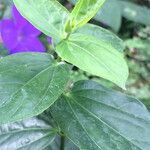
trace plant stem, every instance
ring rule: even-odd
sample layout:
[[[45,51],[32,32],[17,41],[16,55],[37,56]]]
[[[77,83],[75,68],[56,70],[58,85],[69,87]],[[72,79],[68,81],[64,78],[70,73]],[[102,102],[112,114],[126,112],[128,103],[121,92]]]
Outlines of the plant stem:
[[[62,134],[61,139],[61,141],[60,150],[64,150],[65,144],[65,138]]]

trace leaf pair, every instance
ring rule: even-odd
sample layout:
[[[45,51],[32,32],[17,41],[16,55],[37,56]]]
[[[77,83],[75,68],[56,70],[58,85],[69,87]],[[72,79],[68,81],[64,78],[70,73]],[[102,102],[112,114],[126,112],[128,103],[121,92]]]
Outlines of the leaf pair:
[[[22,0],[20,3],[20,0],[14,0],[15,4],[24,17],[28,19],[31,23],[43,32],[54,39],[54,44],[56,47],[56,51],[61,58],[66,61],[78,67],[83,70],[111,81],[124,89],[125,89],[125,83],[128,76],[128,68],[124,59],[122,53],[117,51],[122,51],[124,47],[123,44],[116,36],[109,32],[104,30],[97,26],[85,25],[97,12],[104,2],[106,0],[90,0],[86,1],[82,0],[79,0],[77,4],[71,13],[70,13],[62,6],[55,0],[42,0],[42,2],[39,0]]]
[[[39,116],[19,122],[14,123],[10,124],[0,125],[0,144],[2,149],[35,149],[39,150],[44,149],[52,149],[56,150],[58,146],[55,140],[57,132],[61,129],[67,138],[73,142],[78,148],[88,150],[100,150],[104,149],[113,150],[119,149],[128,150],[149,150],[150,146],[150,114],[146,109],[144,105],[135,99],[120,93],[108,89],[102,86],[95,82],[89,81],[80,81],[75,83],[70,92],[62,96],[55,102],[51,108],[44,113]],[[52,116],[57,123],[53,122]],[[67,148],[70,150],[71,148]]]

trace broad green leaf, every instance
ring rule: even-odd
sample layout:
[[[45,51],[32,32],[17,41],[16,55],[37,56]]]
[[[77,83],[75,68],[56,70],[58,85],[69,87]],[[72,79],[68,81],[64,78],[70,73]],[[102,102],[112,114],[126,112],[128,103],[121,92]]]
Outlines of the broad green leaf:
[[[13,122],[34,116],[38,115],[51,106],[58,98],[62,94],[68,80],[69,73],[68,72],[68,67],[64,64],[56,64],[53,60],[50,54],[36,53],[22,53],[18,54],[9,56],[0,59],[0,115],[0,124],[4,123]]]
[[[78,1],[71,13],[72,18],[71,22],[73,27],[78,27],[82,26],[88,22],[91,18],[95,16],[97,12],[103,4],[104,4],[105,0],[85,0],[87,1],[83,0],[78,0]]]
[[[64,35],[63,36],[64,30],[64,26],[67,19],[69,15],[69,12],[56,0],[14,0],[14,2],[16,6],[22,15],[27,19],[37,28],[47,35],[52,37],[53,38],[55,43],[56,43],[62,40]]]
[[[123,0],[119,1],[120,5],[120,6],[122,9],[122,13],[123,17],[124,17],[130,20],[135,22],[140,23],[147,25],[150,25],[150,10],[146,7],[138,5],[135,4],[127,1],[121,1]]]
[[[62,41],[58,46],[57,44],[56,50],[59,56],[70,63],[71,63],[83,70],[88,72],[94,75],[96,75],[111,81],[123,88],[125,88],[125,83],[127,79],[128,75],[128,68],[124,59],[122,53],[118,52],[112,45],[107,42],[102,41],[93,36],[88,36],[84,34],[79,33],[75,33],[70,35],[69,39]]]
[[[35,117],[33,118],[22,121],[9,124],[5,124],[0,126],[0,149],[3,150],[44,150],[49,149],[49,148],[55,137],[56,133],[56,129],[53,129],[49,122],[44,120],[43,118]]]
[[[95,82],[89,81],[80,81],[73,86],[72,91],[65,96],[62,96],[51,108],[51,112],[58,124],[61,129],[69,139],[71,139],[80,149],[91,150],[150,150],[150,114],[146,108],[142,103],[135,99],[119,92],[113,91],[102,86]]]
[[[125,50],[125,45],[121,39],[119,38],[114,34],[108,30],[105,29],[95,25],[91,24],[88,24],[84,26],[85,27],[79,28],[76,32],[76,33],[80,33],[84,34],[88,36],[93,36],[98,39],[102,41],[112,45],[112,47],[113,47],[117,50],[121,52],[123,52],[124,48]]]

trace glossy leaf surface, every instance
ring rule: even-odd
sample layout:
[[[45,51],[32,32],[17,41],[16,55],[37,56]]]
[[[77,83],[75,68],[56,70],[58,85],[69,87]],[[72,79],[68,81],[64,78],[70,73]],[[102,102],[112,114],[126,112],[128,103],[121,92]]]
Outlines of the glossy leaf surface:
[[[5,124],[0,126],[0,149],[3,150],[11,149],[12,150],[35,150],[33,149],[39,150],[43,150],[50,149],[50,146],[54,139],[56,134],[56,129],[53,129],[49,122],[44,120],[44,118],[35,117],[33,118],[22,121],[9,124]]]
[[[78,27],[82,26],[88,22],[91,18],[95,16],[97,12],[103,4],[104,4],[105,0],[78,0],[77,4],[76,4],[74,9],[73,10],[71,14],[72,16],[72,23],[74,27]]]
[[[55,43],[59,42],[63,38],[64,26],[67,19],[69,15],[69,12],[56,0],[18,0],[14,0],[14,2],[16,6],[23,16],[27,19],[37,28],[47,35],[52,37]]]
[[[95,82],[89,81],[80,81],[75,84],[71,92],[66,95],[61,97],[51,108],[53,116],[62,130],[68,138],[72,140],[80,149],[91,150],[105,150],[103,149],[112,150],[150,150],[150,114],[144,105],[139,101],[124,94],[110,90],[102,86]]]
[[[61,95],[65,87],[69,77],[68,68],[65,64],[55,64],[51,56],[52,55],[41,53],[22,53],[20,54],[8,56],[0,60],[0,115],[0,123],[14,122],[20,120],[37,115],[41,113],[53,104],[56,99]]]
[[[99,39],[94,36],[87,35],[79,33],[75,33],[71,35],[70,36],[68,40],[66,40],[62,41],[56,48],[56,50],[60,57],[61,57],[65,60],[73,64],[81,69],[90,73],[94,75],[96,75],[111,81],[123,88],[125,88],[125,83],[128,76],[128,68],[124,59],[122,53],[118,52],[112,45]]]

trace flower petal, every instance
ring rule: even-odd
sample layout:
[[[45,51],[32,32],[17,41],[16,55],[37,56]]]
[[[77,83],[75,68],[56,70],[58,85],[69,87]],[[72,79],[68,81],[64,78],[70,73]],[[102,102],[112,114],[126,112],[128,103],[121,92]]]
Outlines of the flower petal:
[[[17,27],[19,28],[17,29],[21,29],[26,25],[28,21],[22,16],[14,5],[12,7],[12,12],[14,20],[14,22],[15,22]]]
[[[2,25],[2,21],[0,21],[0,45],[2,42],[2,38],[1,33],[2,29],[1,31]]]
[[[17,48],[12,49],[10,52],[10,54],[22,52],[45,52],[46,50],[42,43],[39,41],[39,39],[31,37],[27,38],[23,41],[20,42],[16,47]]]
[[[1,24],[1,34],[2,40],[4,44],[6,47],[6,48],[11,49],[15,48],[15,47],[17,44],[17,30],[15,26],[13,21],[8,19],[6,19],[2,21]]]
[[[34,37],[39,35],[42,33],[37,29],[29,22],[28,21],[23,30],[23,31],[26,37],[27,36],[34,36]]]
[[[1,37],[1,33],[2,29],[1,31],[2,27],[2,21],[0,21],[0,39]]]
[[[24,33],[28,36],[28,35],[33,36],[37,36],[41,34],[41,32],[37,29],[28,21],[22,16],[14,5],[12,6],[13,16],[14,20],[19,30],[23,30]]]

